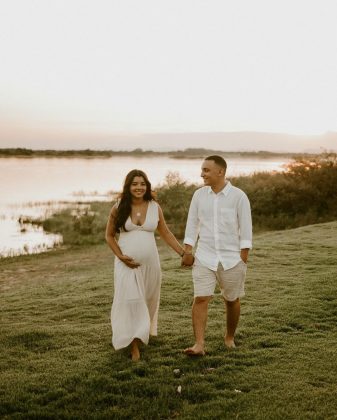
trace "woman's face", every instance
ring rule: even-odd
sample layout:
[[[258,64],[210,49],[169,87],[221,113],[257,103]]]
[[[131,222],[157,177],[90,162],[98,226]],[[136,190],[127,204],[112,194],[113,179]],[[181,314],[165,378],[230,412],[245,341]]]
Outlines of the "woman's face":
[[[141,176],[136,176],[137,177],[134,177],[132,183],[131,181],[130,190],[131,196],[134,198],[139,198],[137,199],[144,197],[144,196],[146,192],[147,188],[144,178]]]

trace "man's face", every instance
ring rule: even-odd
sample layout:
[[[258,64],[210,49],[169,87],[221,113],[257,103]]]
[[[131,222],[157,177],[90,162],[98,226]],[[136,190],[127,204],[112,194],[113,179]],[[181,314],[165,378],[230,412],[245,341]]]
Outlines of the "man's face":
[[[224,178],[224,170],[212,160],[205,160],[202,165],[201,170],[201,177],[203,178],[205,187],[206,186],[215,186],[222,182]]]

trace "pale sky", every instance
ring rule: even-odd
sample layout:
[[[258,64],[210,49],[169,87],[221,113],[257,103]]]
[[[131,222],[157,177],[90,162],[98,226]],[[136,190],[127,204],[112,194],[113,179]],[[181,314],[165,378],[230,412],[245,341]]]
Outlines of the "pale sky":
[[[0,147],[55,147],[58,143],[69,147],[80,146],[81,138],[92,139],[94,146],[117,134],[188,132],[232,132],[251,131],[313,135],[337,130],[337,0],[108,0],[0,0]]]

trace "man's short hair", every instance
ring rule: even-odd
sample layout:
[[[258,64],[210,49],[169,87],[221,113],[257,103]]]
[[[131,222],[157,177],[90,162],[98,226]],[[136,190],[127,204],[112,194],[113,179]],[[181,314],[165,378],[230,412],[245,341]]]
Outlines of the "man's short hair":
[[[215,162],[218,165],[224,169],[224,170],[226,174],[227,164],[226,162],[221,156],[217,155],[212,155],[207,157],[206,156],[205,160],[211,160]]]

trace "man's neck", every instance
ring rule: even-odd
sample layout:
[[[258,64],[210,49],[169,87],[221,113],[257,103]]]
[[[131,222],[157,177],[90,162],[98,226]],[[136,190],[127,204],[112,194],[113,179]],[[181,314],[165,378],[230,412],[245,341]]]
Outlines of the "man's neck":
[[[217,194],[218,193],[223,190],[226,185],[228,181],[226,181],[225,178],[222,182],[214,186],[211,186],[213,192]]]

